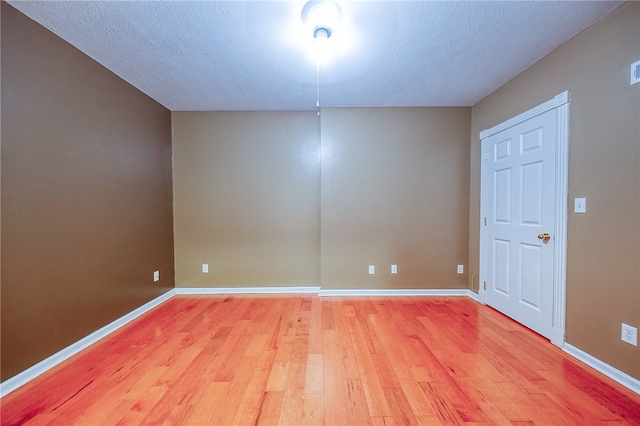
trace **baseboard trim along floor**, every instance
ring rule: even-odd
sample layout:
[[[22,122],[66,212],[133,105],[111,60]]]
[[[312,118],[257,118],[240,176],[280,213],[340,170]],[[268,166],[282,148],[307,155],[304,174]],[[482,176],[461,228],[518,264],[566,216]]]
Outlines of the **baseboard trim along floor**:
[[[621,371],[583,351],[565,342],[563,346],[563,350],[570,355],[593,368],[608,377],[640,395],[640,381],[629,375]]]
[[[431,296],[448,297],[465,296],[470,297],[473,292],[467,289],[323,289],[319,290],[319,296],[325,297],[334,296],[361,296],[365,297],[376,296],[388,297],[395,296]]]
[[[173,297],[175,293],[173,289],[139,307],[72,344],[36,364],[24,371],[8,379],[0,384],[0,398],[10,393],[64,361],[107,336],[143,314]]]
[[[175,288],[174,290],[176,295],[209,295],[232,294],[318,294],[320,290],[320,287],[226,287],[224,288]]]
[[[395,296],[430,297],[468,297],[478,302],[477,294],[467,289],[329,289],[323,290],[319,287],[256,287],[228,288],[175,288],[145,304],[38,363],[33,366],[0,384],[0,398],[12,392],[40,375],[132,321],[148,311],[177,295],[272,294],[313,294],[322,297],[391,297]],[[640,381],[565,342],[562,349],[567,353],[636,393],[640,394]]]

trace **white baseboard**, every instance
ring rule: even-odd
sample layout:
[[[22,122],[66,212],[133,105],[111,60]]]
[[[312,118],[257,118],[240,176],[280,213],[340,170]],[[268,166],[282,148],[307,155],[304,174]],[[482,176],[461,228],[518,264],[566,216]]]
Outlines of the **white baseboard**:
[[[176,295],[213,295],[236,294],[316,294],[320,291],[320,287],[245,287],[205,288],[180,288],[176,287],[174,291]]]
[[[467,296],[477,300],[477,295],[471,291],[466,289],[333,289],[323,290],[319,287],[225,287],[223,288],[175,288],[175,295],[213,295],[236,294],[317,294],[320,296]]]
[[[336,296],[419,296],[465,296],[473,298],[471,290],[465,289],[329,289],[323,290],[321,289],[318,294],[323,297]]]
[[[480,299],[478,294],[471,290],[464,290],[468,293],[466,295],[475,301],[481,304]]]
[[[93,344],[135,319],[141,315],[171,298],[175,294],[173,289],[139,307],[127,314],[108,324],[83,338],[16,375],[0,383],[0,399],[23,385]]]
[[[640,394],[640,381],[593,356],[565,342],[562,349],[567,353],[610,378],[638,394]]]

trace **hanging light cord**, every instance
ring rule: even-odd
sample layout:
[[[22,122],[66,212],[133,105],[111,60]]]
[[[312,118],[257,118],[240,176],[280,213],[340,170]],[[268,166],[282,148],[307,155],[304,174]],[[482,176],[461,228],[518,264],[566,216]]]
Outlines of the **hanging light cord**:
[[[320,116],[320,66],[319,62],[317,62],[316,85],[316,98],[317,102],[316,103],[317,111],[317,115]]]

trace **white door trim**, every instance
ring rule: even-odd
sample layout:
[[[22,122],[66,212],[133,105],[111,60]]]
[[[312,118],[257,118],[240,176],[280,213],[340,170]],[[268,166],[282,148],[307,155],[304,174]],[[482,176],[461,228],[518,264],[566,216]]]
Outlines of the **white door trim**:
[[[555,213],[555,223],[554,236],[555,240],[553,284],[552,333],[550,341],[557,346],[563,347],[565,339],[566,281],[566,251],[567,229],[568,189],[569,116],[570,98],[570,92],[566,91],[559,94],[550,100],[489,129],[481,131],[479,135],[482,144],[484,139],[550,110],[555,109],[557,123],[556,154]],[[484,224],[487,190],[486,186],[481,177],[480,224],[480,244],[479,299],[481,303],[486,303],[486,292],[484,286],[488,269],[486,264],[486,232]],[[481,176],[483,176],[484,158],[481,158]],[[484,156],[482,148],[480,156]]]

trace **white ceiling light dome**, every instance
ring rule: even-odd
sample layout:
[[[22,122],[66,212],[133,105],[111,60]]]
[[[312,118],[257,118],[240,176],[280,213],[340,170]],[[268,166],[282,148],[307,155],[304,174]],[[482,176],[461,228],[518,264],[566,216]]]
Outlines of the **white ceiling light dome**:
[[[341,8],[334,0],[311,0],[303,6],[301,17],[303,22],[310,30],[314,38],[323,37],[328,38],[340,23],[342,16]]]

